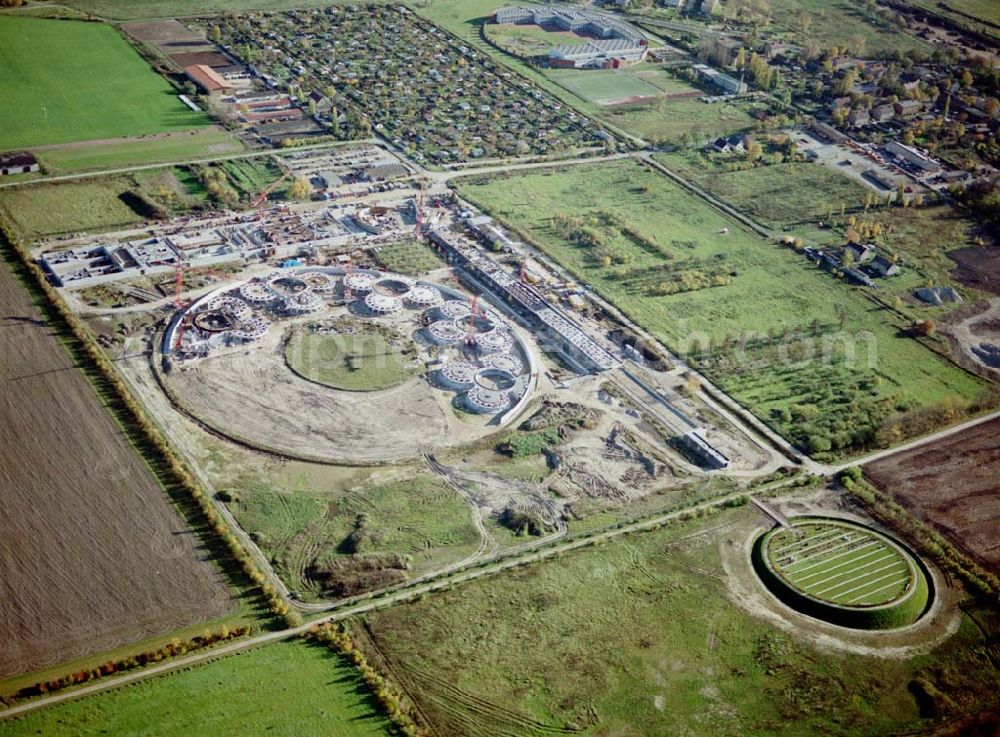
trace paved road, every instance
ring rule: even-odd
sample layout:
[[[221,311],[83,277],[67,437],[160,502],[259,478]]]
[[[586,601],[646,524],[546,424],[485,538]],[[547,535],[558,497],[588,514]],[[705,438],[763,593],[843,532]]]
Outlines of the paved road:
[[[668,21],[637,14],[625,14],[626,19],[634,23],[641,23],[645,25],[685,33],[710,36],[719,38],[732,36],[736,36],[737,34],[716,29],[705,26]]]
[[[262,149],[243,153],[162,162],[127,166],[109,169],[100,169],[62,175],[50,176],[12,182],[0,183],[0,188],[21,186],[68,181],[120,174],[178,166],[261,157],[268,155],[281,155],[282,151],[278,149]],[[381,146],[385,145],[380,141],[375,139],[365,139],[356,141],[342,141],[296,147],[294,152],[344,147],[348,145],[365,143]]]
[[[845,463],[820,466],[825,474],[834,474],[849,467],[863,465],[937,441],[962,432],[984,423],[1000,418],[1000,410],[984,415],[920,438],[915,439],[901,445],[864,456]]]

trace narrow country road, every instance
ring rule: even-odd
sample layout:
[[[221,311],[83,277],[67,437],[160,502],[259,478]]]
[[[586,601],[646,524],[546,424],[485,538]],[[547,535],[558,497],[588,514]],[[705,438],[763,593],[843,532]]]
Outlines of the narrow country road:
[[[177,658],[125,675],[106,678],[81,688],[64,691],[10,707],[0,712],[0,720],[16,717],[53,705],[146,680],[156,676],[183,669],[222,657],[306,634],[315,623],[335,622],[419,597],[424,594],[448,588],[453,585],[493,575],[523,565],[540,561],[567,552],[636,532],[650,529],[687,514],[711,507],[746,494],[740,490],[695,505],[600,532],[558,542],[543,549],[530,551],[492,563],[406,588],[363,602],[340,607],[330,614],[294,628],[264,633],[214,649]]]

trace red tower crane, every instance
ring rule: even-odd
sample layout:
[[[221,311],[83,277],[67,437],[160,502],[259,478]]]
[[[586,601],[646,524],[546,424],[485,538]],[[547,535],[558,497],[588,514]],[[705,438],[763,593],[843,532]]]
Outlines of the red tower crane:
[[[468,316],[467,329],[465,340],[467,346],[475,346],[477,342],[476,333],[476,319],[484,314],[478,304],[479,300],[479,294],[473,296],[470,305],[470,315]]]
[[[426,179],[420,178],[420,189],[418,198],[416,202],[416,218],[415,235],[418,240],[423,237],[424,216],[425,198],[425,191]]]
[[[263,214],[264,206],[267,201],[270,194],[282,183],[292,175],[292,171],[286,171],[280,178],[273,182],[262,190],[256,196],[251,202],[251,207],[258,209],[259,218],[263,220]]]

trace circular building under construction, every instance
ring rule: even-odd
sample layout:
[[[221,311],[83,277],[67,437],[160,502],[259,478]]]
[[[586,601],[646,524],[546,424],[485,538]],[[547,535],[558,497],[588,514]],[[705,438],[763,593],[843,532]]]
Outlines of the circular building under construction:
[[[368,311],[376,315],[389,315],[400,311],[403,306],[402,300],[397,297],[388,295],[375,291],[371,291],[364,297],[364,304]]]
[[[262,282],[254,280],[242,285],[239,289],[240,296],[251,306],[261,308],[275,303],[279,297],[269,286]]]
[[[534,371],[530,347],[519,340],[501,313],[473,314],[472,302],[456,288],[385,273],[313,266],[256,279],[207,294],[173,316],[163,337],[163,384],[178,408],[218,433],[267,450],[307,460],[363,462],[414,457],[425,444],[458,444],[513,419],[526,403]],[[332,329],[333,341],[311,340],[309,358],[320,380],[293,369],[283,348],[289,335],[298,335],[315,318]],[[373,375],[384,368],[375,364],[381,355],[396,356],[403,380],[389,386],[361,390],[335,385],[329,376],[341,378],[358,367]],[[486,423],[455,423],[455,407],[499,417]],[[421,371],[440,360],[435,382],[415,380]],[[334,297],[343,289],[356,300],[349,306]],[[192,361],[179,371],[170,371],[174,359]],[[367,335],[377,336],[375,353],[365,341]],[[196,361],[212,354],[213,361]],[[224,350],[239,344],[240,350]]]
[[[356,294],[366,294],[371,291],[377,278],[372,274],[364,272],[350,272],[343,277],[343,285],[346,290]]]
[[[458,325],[454,320],[445,319],[434,322],[427,327],[427,332],[431,340],[438,345],[453,345],[462,342],[466,335],[465,330]]]
[[[304,281],[310,289],[316,292],[328,292],[333,291],[336,286],[337,282],[336,278],[332,275],[324,272],[314,271],[300,273],[298,277]]]
[[[470,306],[467,302],[459,300],[448,300],[438,307],[437,312],[442,319],[449,320],[455,320],[469,316],[472,311]]]
[[[440,379],[442,384],[454,390],[463,391],[470,389],[474,385],[476,375],[479,369],[475,364],[465,361],[455,361],[444,366],[439,373]]]
[[[442,304],[444,300],[440,290],[426,285],[417,285],[406,295],[406,299],[410,307],[417,309],[424,309],[437,306]]]

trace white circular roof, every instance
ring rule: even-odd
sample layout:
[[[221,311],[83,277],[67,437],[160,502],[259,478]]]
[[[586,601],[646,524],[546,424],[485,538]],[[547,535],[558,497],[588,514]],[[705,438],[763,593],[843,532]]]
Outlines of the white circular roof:
[[[373,312],[380,314],[388,314],[396,312],[400,310],[402,306],[401,300],[399,298],[372,292],[365,297],[365,304],[367,308]]]

